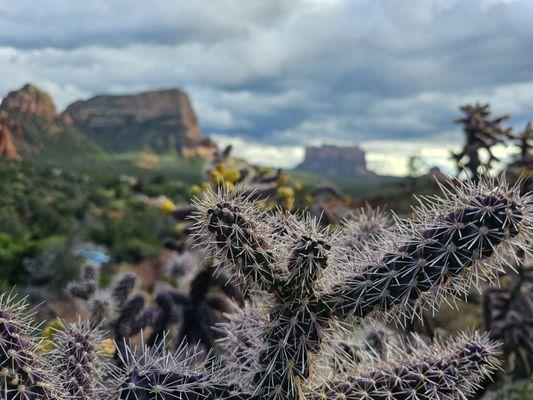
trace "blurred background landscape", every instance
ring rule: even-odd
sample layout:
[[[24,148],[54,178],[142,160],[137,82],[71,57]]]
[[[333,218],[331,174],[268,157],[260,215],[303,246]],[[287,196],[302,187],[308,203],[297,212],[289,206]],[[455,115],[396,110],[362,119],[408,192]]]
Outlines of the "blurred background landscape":
[[[99,1],[75,2],[51,0],[47,2],[0,0],[0,233],[0,290],[18,292],[39,306],[38,316],[48,327],[57,317],[74,318],[77,312],[85,313],[91,293],[79,289],[86,270],[99,269],[96,286],[103,290],[117,284],[128,273],[136,276],[130,295],[141,297],[145,310],[164,301],[157,295],[169,286],[183,295],[170,325],[179,338],[188,337],[208,348],[217,346],[211,327],[244,298],[237,288],[227,288],[188,242],[192,199],[210,188],[243,186],[262,202],[262,207],[309,212],[335,227],[360,208],[373,207],[408,217],[416,196],[434,194],[449,175],[463,180],[480,172],[494,176],[502,171],[525,192],[531,190],[533,126],[533,1],[523,0],[346,1],[342,0],[246,1]],[[471,328],[494,328],[495,338],[505,341],[505,368],[488,392],[478,394],[488,399],[531,399],[533,360],[533,305],[531,262],[502,277],[501,288],[485,287],[469,296],[469,303],[458,303],[462,319],[446,309],[407,329],[432,337]],[[135,336],[139,332],[116,329],[116,338]],[[503,314],[491,315],[504,298]]]

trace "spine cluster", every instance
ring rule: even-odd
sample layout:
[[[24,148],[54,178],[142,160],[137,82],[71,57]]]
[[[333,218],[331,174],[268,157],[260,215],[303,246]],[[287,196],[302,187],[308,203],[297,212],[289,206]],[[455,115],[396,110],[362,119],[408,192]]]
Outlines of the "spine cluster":
[[[32,315],[27,310],[27,304],[23,301],[19,301],[10,295],[0,294],[0,400],[33,400],[42,399],[49,400],[61,398],[61,381],[49,370],[47,361],[43,356],[35,326],[31,322]]]
[[[54,368],[63,383],[67,397],[72,400],[97,400],[103,397],[103,380],[108,370],[101,347],[105,336],[99,329],[91,327],[87,321],[80,321],[70,324],[63,322],[54,337],[54,349],[51,355]]]
[[[116,372],[110,384],[111,398],[125,400],[141,399],[152,400],[167,400],[184,399],[199,400],[203,399],[222,400],[234,400],[245,399],[240,396],[236,386],[226,383],[224,368],[218,368],[211,363],[212,359],[208,356],[203,355],[194,349],[187,349],[181,345],[172,355],[161,348],[143,348],[140,353],[129,347],[121,354],[122,362],[126,367]]]

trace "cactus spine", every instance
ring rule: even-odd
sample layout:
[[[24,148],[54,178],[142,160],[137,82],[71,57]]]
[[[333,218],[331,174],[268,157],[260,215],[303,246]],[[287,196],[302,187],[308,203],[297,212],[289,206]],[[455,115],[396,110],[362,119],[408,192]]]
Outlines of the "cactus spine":
[[[99,400],[104,394],[103,379],[110,368],[105,359],[101,348],[104,335],[100,329],[91,327],[89,321],[80,321],[70,324],[63,321],[54,338],[54,349],[51,355],[52,363],[63,384],[69,400]]]
[[[43,356],[36,329],[31,320],[32,316],[28,311],[26,301],[18,300],[10,294],[0,294],[0,400],[32,400],[43,399],[48,400],[61,398],[60,382],[49,369],[47,361]]]

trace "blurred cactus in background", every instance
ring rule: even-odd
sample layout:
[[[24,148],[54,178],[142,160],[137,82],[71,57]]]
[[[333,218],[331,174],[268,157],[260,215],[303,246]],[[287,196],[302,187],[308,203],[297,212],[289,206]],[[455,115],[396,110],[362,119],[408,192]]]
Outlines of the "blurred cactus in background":
[[[463,149],[458,153],[452,153],[452,157],[456,160],[459,170],[464,169],[472,179],[482,172],[481,167],[485,170],[490,170],[494,161],[500,161],[491,151],[494,146],[499,144],[503,145],[508,140],[513,138],[511,132],[513,128],[506,128],[502,126],[502,122],[510,118],[506,115],[492,118],[489,104],[474,103],[476,104],[461,106],[460,109],[465,115],[461,118],[454,120],[455,123],[462,125],[466,140]],[[488,156],[487,160],[483,160],[480,153],[482,151],[486,152]]]
[[[333,339],[329,345],[331,348],[327,354],[331,354],[331,366],[335,374],[348,374],[353,369],[354,365],[369,365],[387,361],[392,346],[396,345],[397,340],[393,334],[392,330],[375,321],[371,321],[352,328],[348,328],[348,332],[341,332],[339,339]]]
[[[147,342],[147,346],[153,346],[166,338],[166,333],[171,330],[173,326],[177,326],[177,334],[173,337],[175,345],[179,346],[184,342],[194,345],[199,349],[209,351],[215,348],[215,341],[218,336],[214,329],[216,324],[225,320],[225,314],[234,311],[237,305],[242,306],[244,302],[243,295],[238,286],[232,284],[224,273],[217,273],[208,260],[204,260],[197,252],[186,250],[174,258],[167,267],[167,280],[172,283],[174,287],[165,286],[159,290],[155,297],[155,302],[158,308],[157,316],[152,325],[152,331]]]
[[[503,343],[503,351],[506,363],[504,366],[507,372],[520,377],[530,377],[533,373],[533,266],[530,260],[520,260],[519,265],[513,270],[509,269],[506,274],[501,287],[491,287],[486,289],[483,295],[483,311],[486,328],[490,333],[490,337]]]
[[[216,269],[194,252],[186,250],[174,257],[167,267],[166,279],[176,287],[164,283],[153,295],[137,289],[139,280],[136,274],[132,272],[123,273],[117,276],[109,289],[99,289],[98,284],[98,269],[92,265],[85,265],[81,281],[71,283],[68,289],[71,295],[83,299],[86,303],[89,318],[92,327],[103,325],[111,334],[120,349],[126,341],[147,329],[146,344],[151,347],[158,344],[167,337],[168,332],[177,326],[177,332],[173,338],[176,345],[186,342],[196,345],[208,351],[215,347],[215,341],[218,337],[214,328],[216,324],[224,321],[224,314],[234,310],[236,305],[244,305],[244,299],[239,287],[231,283],[225,273],[216,273]]]
[[[99,289],[98,284],[99,274],[98,267],[89,264],[84,267],[81,281],[72,283],[68,288],[70,295],[83,299],[86,303],[89,314],[89,319],[92,327],[103,326],[110,332],[119,346],[127,339],[135,335],[155,321],[158,313],[157,306],[147,306],[145,298],[141,293],[136,293],[138,278],[134,273],[128,272],[119,275],[114,281],[109,289]]]
[[[508,174],[512,177],[517,180],[521,177],[526,177],[523,181],[522,190],[525,191],[533,191],[533,179],[532,181],[533,173],[533,124],[529,121],[519,135],[515,135],[515,143],[518,148],[518,153],[508,167]]]
[[[380,208],[374,209],[367,205],[349,214],[342,222],[342,232],[345,242],[348,247],[355,247],[362,250],[368,245],[377,245],[378,241],[391,232],[389,230],[392,226],[392,221]]]
[[[516,161],[523,165],[529,165],[530,168],[533,161],[533,152],[532,148],[533,134],[533,124],[530,122],[528,122],[525,127],[523,131],[517,137],[518,146],[519,150],[519,154]]]
[[[311,190],[308,196],[307,201],[309,206],[309,210],[312,215],[320,218],[321,223],[325,225],[335,224],[341,220],[346,211],[346,207],[341,207],[341,213],[336,210],[331,210],[330,203],[337,204],[344,204],[346,201],[346,197],[336,186],[329,184],[321,185]]]

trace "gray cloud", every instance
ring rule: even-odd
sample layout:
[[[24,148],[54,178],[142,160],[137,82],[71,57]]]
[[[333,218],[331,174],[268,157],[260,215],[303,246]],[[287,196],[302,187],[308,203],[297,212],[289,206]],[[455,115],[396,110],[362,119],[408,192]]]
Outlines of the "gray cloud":
[[[125,46],[134,43],[159,44],[175,44],[191,42],[214,42],[232,37],[247,36],[250,26],[267,27],[272,25],[292,8],[291,3],[280,0],[273,0],[268,2],[229,0],[179,1],[153,0],[149,2],[142,0],[98,0],[86,1],[52,0],[39,4],[32,0],[0,1],[0,14],[3,28],[0,34],[0,43],[19,48],[32,49],[46,47],[69,49],[90,45]]]
[[[241,142],[293,147],[318,142],[347,143],[405,142],[409,140],[422,146],[432,141],[443,143],[461,140],[457,130],[450,122],[457,113],[457,106],[468,101],[492,101],[495,112],[513,114],[513,122],[519,125],[532,118],[533,96],[533,27],[533,2],[525,0],[374,0],[214,0],[169,2],[165,0],[129,0],[74,2],[66,0],[49,0],[42,7],[29,0],[0,1],[0,72],[4,78],[0,83],[0,94],[31,80],[51,92],[61,108],[73,100],[104,92],[123,93],[174,86],[184,87],[191,95],[204,130],[227,138],[240,137]]]

